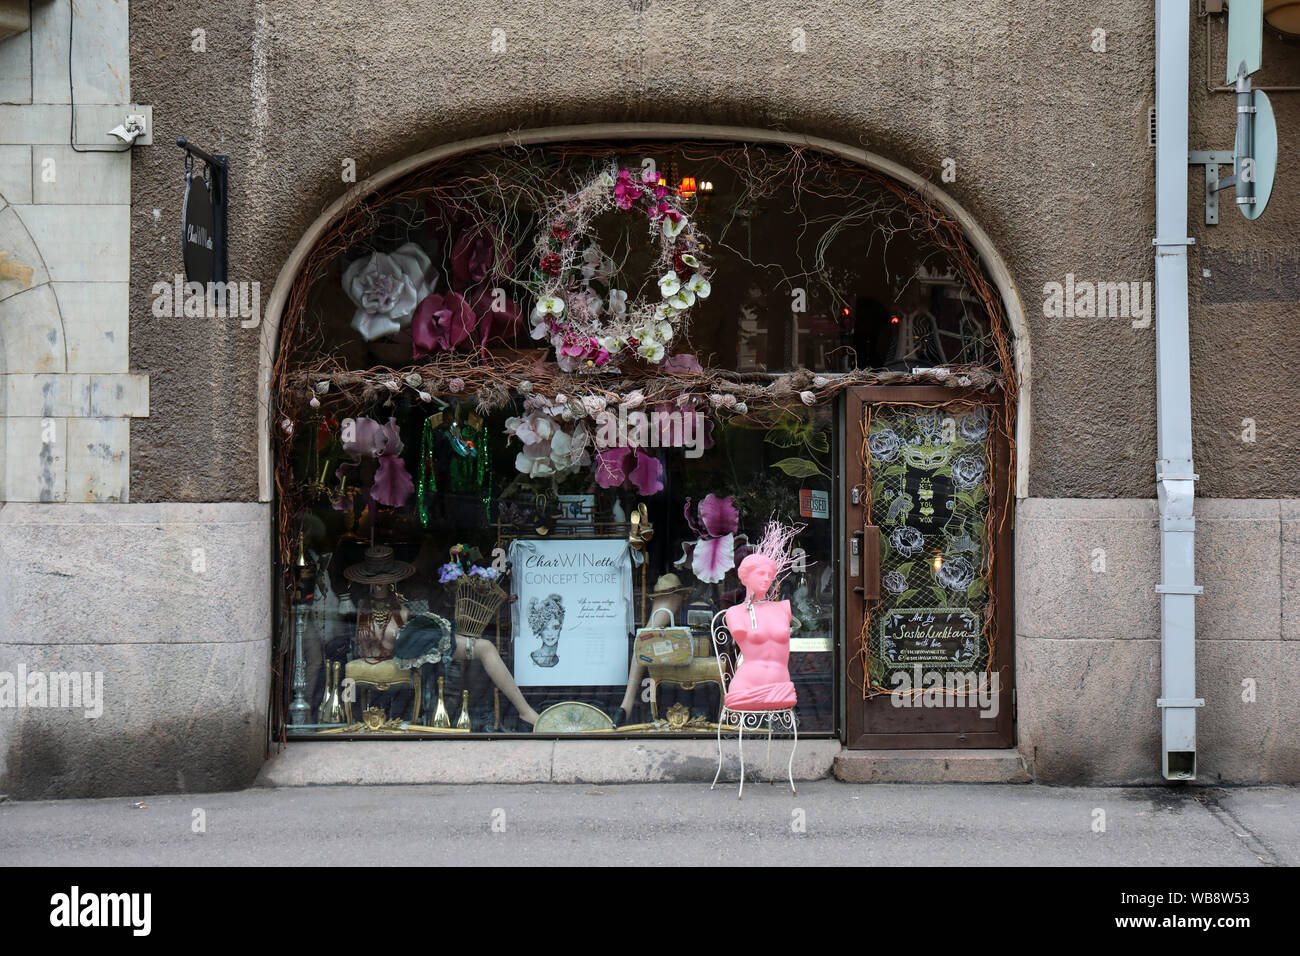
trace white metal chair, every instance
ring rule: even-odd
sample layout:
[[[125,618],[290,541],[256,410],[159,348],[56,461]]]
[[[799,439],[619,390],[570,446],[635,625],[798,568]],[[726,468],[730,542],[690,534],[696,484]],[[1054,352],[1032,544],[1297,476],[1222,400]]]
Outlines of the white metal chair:
[[[794,737],[787,767],[787,774],[793,795],[797,795],[792,773],[794,753],[797,748],[797,725],[794,707],[772,710],[734,710],[727,707],[725,700],[734,671],[731,658],[732,637],[725,623],[725,609],[714,615],[711,626],[711,634],[716,654],[721,686],[721,708],[717,728],[718,765],[710,790],[715,788],[721,772],[723,757],[721,735],[724,726],[736,726],[738,733],[738,751],[740,762],[740,775],[738,799],[743,799],[744,774],[743,730],[761,728],[766,718],[768,735],[767,758],[769,783],[776,783],[771,768],[771,745],[774,721],[789,729]],[[737,645],[737,668],[741,656]]]

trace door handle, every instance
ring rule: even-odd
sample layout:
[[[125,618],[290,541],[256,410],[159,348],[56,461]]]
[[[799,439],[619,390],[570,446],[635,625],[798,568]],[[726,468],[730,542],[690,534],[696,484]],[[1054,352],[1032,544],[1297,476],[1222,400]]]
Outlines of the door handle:
[[[864,533],[863,580],[864,586],[864,599],[868,601],[879,601],[881,597],[881,552],[879,527],[866,524],[863,529]]]
[[[865,602],[879,601],[881,596],[880,591],[880,538],[878,526],[867,525],[860,531],[854,531],[850,542],[851,566],[861,566],[860,584],[853,586],[852,590],[863,597]]]

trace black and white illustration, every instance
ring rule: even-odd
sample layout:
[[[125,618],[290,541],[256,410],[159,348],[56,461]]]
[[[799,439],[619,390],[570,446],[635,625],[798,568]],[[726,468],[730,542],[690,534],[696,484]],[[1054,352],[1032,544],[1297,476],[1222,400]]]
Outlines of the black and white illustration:
[[[532,633],[541,645],[530,652],[530,657],[538,667],[554,668],[559,662],[559,642],[564,620],[565,609],[562,596],[553,593],[543,599],[531,598],[528,610],[528,620]]]

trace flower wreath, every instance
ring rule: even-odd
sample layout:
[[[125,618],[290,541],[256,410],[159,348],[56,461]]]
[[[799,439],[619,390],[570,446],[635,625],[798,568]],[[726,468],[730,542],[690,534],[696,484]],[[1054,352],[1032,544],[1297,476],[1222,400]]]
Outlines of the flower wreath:
[[[638,179],[615,162],[577,190],[563,194],[544,214],[535,245],[537,303],[531,315],[533,339],[548,339],[556,347],[558,365],[566,372],[601,367],[633,354],[652,364],[664,361],[670,343],[684,327],[690,308],[710,294],[709,268],[702,254],[699,238],[670,188],[661,184],[652,168]],[[662,273],[657,282],[658,302],[642,298],[628,302],[628,292],[615,286],[615,264],[588,235],[596,218],[612,206],[627,212],[637,210],[646,216],[651,235],[659,240],[659,255],[652,269]],[[604,297],[592,284],[604,286]]]

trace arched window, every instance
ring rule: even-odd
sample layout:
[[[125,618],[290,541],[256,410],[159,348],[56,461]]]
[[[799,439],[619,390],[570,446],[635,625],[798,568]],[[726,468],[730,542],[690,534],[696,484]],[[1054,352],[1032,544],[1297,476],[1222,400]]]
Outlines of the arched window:
[[[810,149],[749,143],[589,141],[499,148],[454,157],[413,172],[362,198],[329,226],[299,269],[284,311],[274,385],[283,607],[275,709],[289,734],[303,735],[512,733],[537,732],[711,733],[720,704],[708,625],[717,611],[744,598],[734,569],[773,517],[801,526],[796,563],[773,595],[792,602],[791,676],[799,692],[800,733],[836,732],[844,583],[839,570],[845,441],[842,393],[853,386],[1005,381],[1010,362],[992,291],[957,229],[913,190],[867,168]]]

